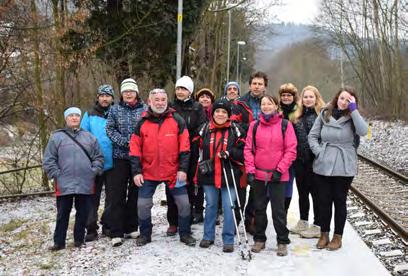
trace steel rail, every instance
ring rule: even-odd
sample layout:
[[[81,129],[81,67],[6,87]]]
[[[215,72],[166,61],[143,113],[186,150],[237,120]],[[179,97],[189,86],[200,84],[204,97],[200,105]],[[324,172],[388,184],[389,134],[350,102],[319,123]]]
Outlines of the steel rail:
[[[359,189],[352,185],[350,190],[357,196],[368,206],[391,228],[403,239],[405,243],[408,243],[408,233],[406,229],[397,222],[389,215],[385,212],[375,203],[363,194]],[[381,169],[385,171],[395,177],[403,181],[406,181],[407,177],[397,172],[396,172],[391,169],[368,158],[359,154],[359,156],[362,160],[366,161],[372,165]]]
[[[21,194],[13,194],[0,196],[0,201],[16,199],[19,199],[29,197],[46,196],[51,195],[55,193],[55,191],[44,191],[42,192],[37,192]]]

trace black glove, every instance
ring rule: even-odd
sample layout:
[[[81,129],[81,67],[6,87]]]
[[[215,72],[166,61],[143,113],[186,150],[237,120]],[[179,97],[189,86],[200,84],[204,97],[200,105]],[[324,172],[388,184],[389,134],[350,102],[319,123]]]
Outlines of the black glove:
[[[247,176],[247,181],[248,185],[252,186],[253,182],[254,184],[255,179],[255,175],[252,173],[248,173]]]
[[[223,159],[228,159],[229,155],[229,152],[227,151],[220,151],[220,158]]]
[[[283,174],[278,171],[276,169],[273,173],[271,181],[273,183],[279,183],[282,175]]]

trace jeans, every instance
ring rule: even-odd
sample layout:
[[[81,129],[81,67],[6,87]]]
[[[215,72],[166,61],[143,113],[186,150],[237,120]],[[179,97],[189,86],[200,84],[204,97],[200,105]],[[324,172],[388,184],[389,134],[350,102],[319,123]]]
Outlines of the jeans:
[[[254,193],[255,219],[255,223],[256,231],[254,237],[254,241],[265,242],[267,238],[265,234],[268,222],[266,210],[269,202],[271,203],[273,224],[276,232],[278,244],[289,244],[290,242],[288,237],[289,233],[286,223],[285,198],[285,190],[286,182],[273,183],[268,182],[266,186],[264,181],[255,180],[254,184],[252,186]]]
[[[69,223],[69,218],[73,203],[74,203],[76,211],[75,217],[74,234],[74,241],[83,243],[85,236],[85,229],[91,203],[92,200],[91,195],[76,194],[66,195],[56,197],[57,212],[57,216],[56,225],[54,233],[54,244],[60,246],[65,246],[66,240],[66,236]]]
[[[219,190],[213,186],[209,185],[203,185],[206,203],[204,223],[204,234],[203,239],[206,240],[214,241],[215,237],[215,228],[217,215]],[[226,245],[230,245],[234,244],[235,227],[232,209],[235,207],[231,203],[227,188],[222,186],[221,191],[222,204],[224,213],[224,221],[222,235],[223,243]],[[234,188],[230,186],[230,191],[233,204],[237,200]]]
[[[153,206],[153,202],[152,198],[157,187],[162,181],[155,181],[145,180],[142,187],[139,188],[138,203],[138,212],[140,232],[142,236],[151,237],[152,233],[151,213],[151,209]],[[183,187],[170,189],[168,190],[173,197],[177,206],[178,212],[179,235],[182,236],[191,233],[190,222],[191,215],[190,212],[190,206],[186,186]]]
[[[329,232],[332,215],[332,207],[334,203],[335,212],[334,216],[335,234],[342,235],[344,228],[347,215],[347,208],[346,201],[349,189],[353,179],[352,177],[328,176],[324,176],[316,174],[316,182],[318,189],[318,204],[320,220],[321,232]]]

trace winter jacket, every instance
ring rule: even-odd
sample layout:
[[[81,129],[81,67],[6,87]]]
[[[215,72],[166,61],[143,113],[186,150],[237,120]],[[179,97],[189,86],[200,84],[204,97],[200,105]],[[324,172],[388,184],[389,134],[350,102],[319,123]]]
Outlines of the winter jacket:
[[[310,163],[313,161],[314,157],[309,145],[308,140],[308,135],[318,115],[317,114],[314,108],[304,108],[303,115],[299,119],[294,125],[296,135],[297,139],[297,156],[296,161],[304,163]]]
[[[282,182],[287,182],[289,179],[289,168],[296,157],[296,150],[297,142],[293,126],[289,121],[285,133],[284,141],[282,135],[282,115],[276,114],[267,122],[261,114],[260,118],[260,122],[256,131],[256,137],[253,137],[253,129],[256,121],[251,123],[247,134],[245,147],[244,150],[246,172],[255,174],[255,179],[263,181],[270,180],[274,170],[276,170],[282,174],[281,179]],[[253,154],[253,140],[256,139],[256,147]]]
[[[187,172],[189,164],[190,150],[189,134],[186,128],[183,118],[172,109],[169,109],[157,118],[150,110],[144,113],[142,120],[138,123],[131,138],[130,145],[130,156],[132,175],[141,174],[145,180],[158,181],[166,181],[171,189],[176,185],[176,176],[178,171]]]
[[[111,169],[113,167],[112,154],[112,143],[107,135],[106,131],[106,127],[107,117],[109,112],[109,108],[104,110],[97,102],[93,108],[93,109],[83,115],[81,122],[81,128],[92,133],[96,138],[98,142],[104,157],[104,171]]]
[[[130,138],[133,132],[136,125],[140,120],[144,111],[147,110],[147,106],[140,100],[134,107],[122,101],[117,105],[115,105],[110,109],[107,120],[106,129],[108,137],[111,139],[113,147],[113,158],[122,159],[129,160],[129,144]]]
[[[287,105],[285,106],[282,104],[281,103],[278,111],[282,113],[284,119],[288,119],[289,120],[293,123],[295,119],[295,111],[296,111],[298,107],[296,103],[292,103],[291,105]]]
[[[176,98],[173,103],[171,107],[176,110],[176,111],[184,120],[189,133],[190,141],[190,159],[189,168],[187,174],[189,183],[193,181],[194,175],[198,160],[198,144],[192,141],[194,137],[196,137],[200,126],[208,120],[204,110],[201,104],[197,102],[190,98],[184,101],[179,100]]]
[[[81,144],[86,150],[91,158],[92,163],[83,150],[62,130],[55,131],[50,138],[44,153],[43,164],[43,168],[49,179],[54,179],[56,196],[74,194],[94,194],[94,182],[95,176],[103,171],[103,165],[104,161],[103,156],[96,139],[90,132],[80,129],[74,131],[67,128],[65,130]]]
[[[259,119],[259,116],[261,112],[260,105],[260,98],[262,97],[253,97],[250,91],[243,96],[238,99],[243,102],[251,109],[253,117],[255,120]]]
[[[252,122],[254,118],[253,117],[252,111],[245,102],[244,102],[240,100],[233,100],[231,101],[225,96],[221,97],[222,100],[230,101],[231,102],[231,114],[230,120],[237,123],[242,127],[245,132],[246,133],[248,129],[250,122]]]
[[[324,121],[323,116],[327,109],[323,109],[316,120],[308,136],[309,145],[316,158],[313,163],[313,169],[314,173],[325,176],[342,176],[349,177],[357,175],[357,152],[354,143],[355,134],[361,136],[367,135],[368,129],[368,125],[361,116],[358,110],[354,110],[350,115],[342,116],[337,120],[330,116],[329,122]]]
[[[237,124],[228,120],[223,127],[216,127],[212,119],[210,122],[202,126],[196,139],[198,139],[201,156],[200,161],[205,160],[212,160],[213,170],[210,174],[202,174],[200,170],[197,170],[196,182],[200,185],[210,185],[214,186],[218,189],[226,185],[225,178],[223,171],[224,165],[227,173],[228,184],[233,186],[233,181],[230,164],[232,165],[233,173],[236,181],[236,185],[241,185],[239,181],[241,174],[240,166],[242,166],[244,159],[243,150],[245,142],[244,138],[245,134],[242,128]],[[217,154],[222,151],[229,151],[229,160],[220,159]]]

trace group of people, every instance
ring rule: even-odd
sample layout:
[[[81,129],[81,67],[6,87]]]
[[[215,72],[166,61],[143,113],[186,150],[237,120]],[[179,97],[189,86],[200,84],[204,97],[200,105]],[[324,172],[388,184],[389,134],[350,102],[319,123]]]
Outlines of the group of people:
[[[118,104],[113,104],[114,92],[111,85],[103,85],[98,88],[97,100],[93,109],[85,113],[81,121],[81,110],[73,106],[64,111],[66,127],[52,133],[44,155],[43,167],[49,177],[54,180],[57,199],[57,218],[52,251],[64,249],[70,213],[74,202],[76,210],[74,233],[74,246],[79,247],[98,238],[98,211],[103,184],[106,195],[104,211],[101,217],[102,233],[111,238],[112,246],[120,246],[126,238],[134,238],[138,247],[152,242],[152,198],[158,185],[165,182],[167,201],[168,236],[179,234],[180,241],[189,246],[195,246],[196,241],[191,232],[192,223],[204,223],[204,232],[199,247],[207,248],[214,244],[217,220],[221,209],[223,215],[222,252],[233,252],[235,236],[241,223],[254,239],[251,251],[257,253],[266,248],[267,206],[271,203],[273,224],[276,232],[277,256],[288,255],[289,231],[307,238],[318,238],[316,248],[334,250],[340,248],[347,213],[346,199],[350,185],[357,171],[357,148],[360,136],[366,135],[368,126],[358,111],[358,98],[353,88],[343,86],[326,106],[317,88],[309,85],[298,94],[297,88],[291,83],[281,85],[277,97],[267,94],[268,78],[264,72],[254,72],[249,79],[249,92],[242,96],[238,82],[228,82],[225,86],[224,95],[218,99],[210,88],[204,88],[194,93],[194,81],[186,75],[175,81],[175,100],[170,104],[166,90],[157,87],[149,92],[147,106],[141,99],[136,81],[130,78],[122,81],[120,88],[121,97]],[[287,213],[291,202],[294,178],[298,189],[300,218],[292,229],[287,229]],[[333,203],[334,207],[334,235],[330,241],[329,235]],[[313,223],[308,222],[310,205],[309,194],[313,202]]]

